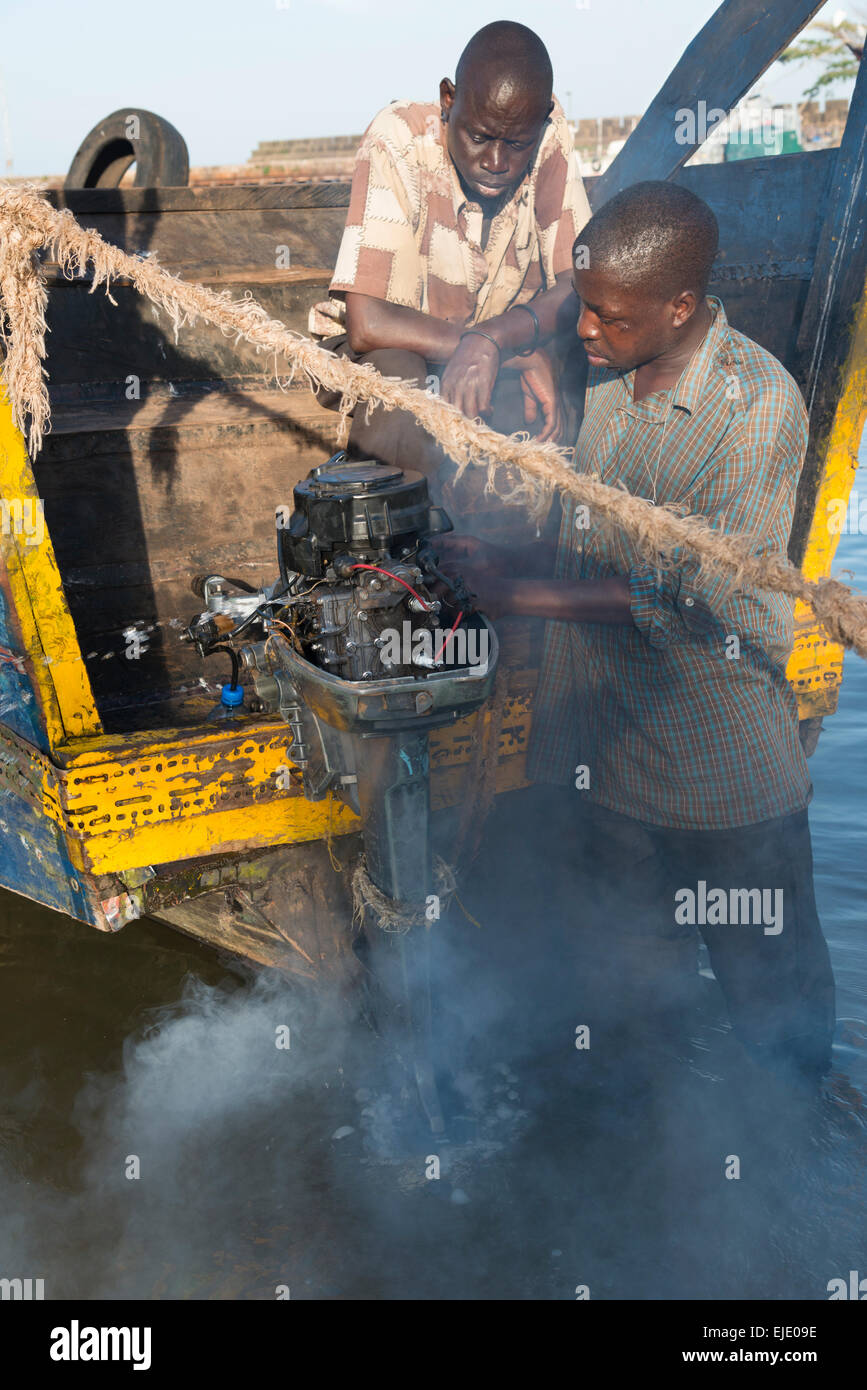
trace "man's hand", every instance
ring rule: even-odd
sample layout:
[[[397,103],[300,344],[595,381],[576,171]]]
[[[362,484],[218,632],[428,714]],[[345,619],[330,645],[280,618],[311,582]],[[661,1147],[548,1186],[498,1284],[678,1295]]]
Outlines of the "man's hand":
[[[559,440],[563,429],[563,419],[552,364],[547,354],[540,349],[525,359],[517,358],[510,361],[509,366],[520,366],[524,399],[524,417],[528,425],[534,424],[541,413],[543,421],[543,429],[534,437],[540,442]]]
[[[441,384],[441,397],[455,406],[468,418],[485,417],[490,411],[492,394],[500,366],[500,355],[494,343],[479,335],[470,334],[461,339],[444,372]]]
[[[501,617],[506,610],[503,605],[503,590],[513,570],[513,558],[508,550],[472,536],[448,536],[438,538],[439,564],[442,573],[450,580],[461,579],[472,596],[475,608],[491,618]],[[449,597],[437,592],[438,597]]]
[[[459,576],[472,598],[473,610],[484,613],[488,618],[496,619],[511,611],[510,603],[505,600],[506,590],[511,595],[511,581],[496,574],[483,566],[463,565],[459,569],[450,565],[443,565],[443,574],[451,581]],[[454,607],[454,598],[452,591],[439,581],[429,586],[430,590],[439,601]]]
[[[440,555],[440,567],[451,576],[462,572],[463,567],[471,566],[474,574],[484,573],[493,577],[504,577],[510,573],[512,565],[510,553],[507,549],[490,543],[471,535],[457,535],[450,533],[437,538],[436,547]]]

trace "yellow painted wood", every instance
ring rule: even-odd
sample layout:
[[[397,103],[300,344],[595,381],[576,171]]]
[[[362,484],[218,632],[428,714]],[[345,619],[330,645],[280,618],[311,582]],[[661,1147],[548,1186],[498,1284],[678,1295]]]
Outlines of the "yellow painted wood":
[[[84,837],[69,835],[70,862],[82,873],[115,873],[145,866],[156,866],[193,857],[310,841],[330,836],[337,837],[360,830],[360,820],[341,802],[331,797],[314,804],[294,792],[282,799],[229,810],[211,810],[195,816],[187,812],[176,820]],[[467,795],[466,773],[461,765],[432,770],[432,806],[438,810],[461,803]],[[498,767],[497,792],[504,792],[528,785],[524,755],[505,758]]]
[[[292,790],[290,779],[279,771],[288,769],[291,738],[286,728],[270,731],[266,741],[222,737],[194,746],[167,747],[150,754],[138,753],[86,766],[66,769],[63,776],[63,802],[69,830],[91,839],[116,830],[126,835],[160,823],[174,823],[175,833],[183,835],[182,819],[251,802],[272,800],[278,792]]]
[[[797,698],[800,719],[829,715],[835,711],[842,678],[844,652],[842,646],[832,641],[817,622],[813,609],[797,601],[795,607],[795,644],[786,669]]]
[[[812,581],[829,574],[840,536],[835,520],[849,499],[858,463],[858,456],[867,413],[867,290],[866,286],[856,311],[851,345],[843,377],[843,386],[834,415],[802,567],[806,577]],[[829,640],[810,609],[798,603],[795,610],[796,632],[795,645],[787,667],[787,675],[796,690],[801,718],[834,713],[842,678],[843,648]]]
[[[275,717],[268,719],[242,719],[238,723],[206,722],[194,727],[170,728],[98,735],[61,744],[54,752],[56,760],[65,769],[76,770],[149,757],[171,756],[174,752],[189,756],[222,747],[267,744],[277,737],[288,747],[291,741],[287,725],[282,719]]]
[[[152,825],[141,824],[127,830],[112,830],[108,834],[79,838],[69,835],[68,842],[70,861],[82,872],[109,873],[147,866],[156,866],[194,857],[316,840],[330,835],[343,835],[359,828],[359,821],[344,804],[330,798],[313,804],[299,794],[288,793],[282,799],[225,810],[213,810],[196,816],[187,812],[175,820]]]
[[[9,527],[1,527],[0,546],[9,577],[11,593],[51,748],[68,739],[101,732],[101,725],[47,528],[43,526],[40,537],[9,533]],[[25,441],[14,423],[8,398],[0,387],[0,495],[4,502],[41,507]]]
[[[63,747],[68,765],[53,772],[44,794],[45,810],[65,828],[71,863],[82,872],[107,873],[243,849],[308,841],[358,829],[358,819],[340,801],[307,802],[297,782],[287,782],[285,770],[291,768],[291,737],[282,721],[271,720],[230,732],[224,730],[170,731],[159,741],[152,734],[133,737],[105,736],[86,740],[73,757],[74,744]],[[467,766],[475,749],[477,715],[431,734],[432,796],[434,807],[455,804],[467,795]],[[529,697],[525,692],[509,701],[500,736],[499,791],[526,785],[525,757],[530,721]]]

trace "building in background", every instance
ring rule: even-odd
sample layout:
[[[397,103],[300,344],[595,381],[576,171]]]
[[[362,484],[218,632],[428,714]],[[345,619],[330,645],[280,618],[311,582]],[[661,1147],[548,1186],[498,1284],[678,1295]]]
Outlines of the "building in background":
[[[717,120],[712,112],[707,114],[709,133],[704,143],[687,163],[694,164],[726,162],[748,158],[763,157],[839,146],[850,107],[847,99],[836,99],[820,103],[814,100],[797,103],[771,103],[757,93],[742,100],[724,120]]]
[[[839,145],[850,105],[845,99],[795,104],[770,103],[759,93],[744,99],[722,122],[706,112],[707,138],[689,163],[711,163],[795,152]],[[243,169],[191,170],[191,182],[234,181],[240,176],[263,182],[291,179],[349,179],[360,135],[260,142]],[[591,177],[607,170],[640,120],[638,115],[583,118],[569,121],[583,177]]]
[[[707,137],[688,163],[708,163],[839,146],[850,106],[847,99],[832,99],[822,103],[812,100],[797,104],[771,104],[759,94],[744,99],[722,122],[699,102],[696,111],[688,113],[694,120],[706,122]],[[296,181],[344,181],[350,179],[361,134],[261,141],[244,164],[191,167],[189,185],[199,187]],[[570,119],[582,177],[589,178],[605,172],[641,119],[635,115]],[[62,187],[63,174],[13,180],[13,182],[35,182],[43,188]],[[122,184],[132,184],[134,166],[128,170]]]

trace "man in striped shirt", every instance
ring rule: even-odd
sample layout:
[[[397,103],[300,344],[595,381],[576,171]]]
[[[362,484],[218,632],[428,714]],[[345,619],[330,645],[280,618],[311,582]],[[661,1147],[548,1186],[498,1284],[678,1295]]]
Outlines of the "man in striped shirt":
[[[503,433],[528,428],[541,439],[560,437],[562,420],[561,400],[550,357],[541,345],[559,326],[564,306],[575,324],[571,247],[590,214],[567,121],[552,92],[553,73],[547,51],[537,35],[520,24],[502,21],[486,26],[470,40],[459,61],[454,80],[442,79],[438,103],[395,101],[373,118],[357,154],[347,219],[327,302],[313,309],[309,326],[332,350],[392,375],[436,389],[470,418],[481,415]],[[407,412],[358,411],[349,436],[349,451],[447,478],[452,471],[444,455]],[[320,398],[330,407],[338,402],[337,395]]]
[[[799,738],[796,702],[784,672],[794,633],[791,602],[776,594],[735,588],[726,576],[706,571],[688,554],[673,550],[656,569],[641,559],[627,537],[572,502],[564,503],[553,579],[541,546],[503,556],[485,543],[454,540],[451,551],[486,612],[547,618],[545,655],[535,711],[531,776],[571,785],[593,887],[580,912],[603,930],[612,965],[646,1007],[662,998],[676,964],[694,963],[698,928],[704,938],[736,1031],[753,1054],[820,1073],[828,1066],[834,1018],[833,977],[815,906],[807,811],[812,786]],[[665,182],[634,185],[604,205],[582,232],[576,251],[575,288],[582,306],[578,328],[589,362],[585,412],[573,463],[578,471],[708,522],[722,531],[754,537],[756,553],[785,553],[808,435],[807,416],[797,386],[775,357],[728,325],[722,302],[705,294],[719,234],[711,209],[687,190]],[[651,955],[663,971],[651,979]]]

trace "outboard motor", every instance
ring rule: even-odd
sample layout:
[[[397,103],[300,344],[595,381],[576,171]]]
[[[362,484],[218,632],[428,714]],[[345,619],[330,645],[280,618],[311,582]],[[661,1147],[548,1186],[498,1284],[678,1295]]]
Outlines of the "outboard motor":
[[[279,581],[259,593],[227,593],[233,582],[213,575],[198,584],[209,606],[186,633],[203,654],[227,648],[233,654],[234,685],[239,671],[248,671],[261,709],[284,717],[292,732],[291,760],[302,772],[304,794],[313,801],[336,792],[361,816],[367,874],[377,889],[396,904],[424,905],[433,891],[429,782],[428,732],[477,710],[491,693],[497,660],[497,636],[461,584],[447,579],[438,569],[435,540],[452,526],[442,509],[431,505],[425,476],[374,461],[350,461],[340,452],[295,487],[293,513],[277,509]],[[434,1133],[444,1128],[431,1062],[427,957],[429,932],[417,924],[406,931],[374,932],[368,937],[372,966],[404,1018],[422,1103]]]

